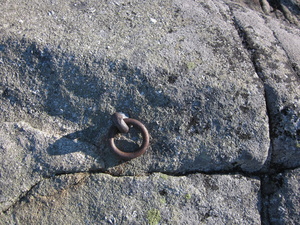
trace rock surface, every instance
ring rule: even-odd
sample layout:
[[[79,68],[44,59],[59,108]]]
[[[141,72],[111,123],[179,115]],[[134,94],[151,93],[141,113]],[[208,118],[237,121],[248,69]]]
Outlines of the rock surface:
[[[244,44],[249,51],[257,73],[264,82],[268,112],[270,119],[270,133],[272,144],[272,162],[276,167],[293,168],[300,166],[300,144],[300,95],[299,97],[300,83],[300,30],[287,29],[283,24],[275,20],[266,20],[258,14],[253,14],[253,11],[238,7],[234,7],[233,13],[236,23],[244,40]]]
[[[20,109],[14,120],[23,120],[42,131],[53,130],[58,135],[90,142],[99,148],[99,158],[104,161],[103,170],[116,165],[117,161],[108,156],[105,139],[110,125],[109,116],[116,111],[122,111],[131,117],[139,119],[147,125],[152,139],[151,150],[144,156],[134,161],[135,170],[129,164],[123,168],[124,173],[156,171],[174,172],[231,170],[234,166],[249,172],[260,170],[267,157],[269,148],[269,132],[263,86],[255,71],[234,25],[230,20],[228,7],[224,4],[212,2],[202,4],[191,1],[187,3],[166,1],[161,5],[157,3],[149,3],[148,15],[141,11],[141,3],[131,4],[111,3],[107,4],[91,1],[78,8],[71,4],[64,5],[63,9],[78,12],[75,16],[64,14],[63,10],[57,12],[55,18],[49,17],[47,6],[45,13],[48,19],[42,23],[46,28],[52,24],[55,33],[61,31],[54,25],[62,22],[56,18],[65,17],[78,29],[83,21],[77,21],[76,17],[83,17],[90,26],[87,30],[98,29],[89,34],[63,33],[64,39],[81,39],[90,48],[78,43],[60,43],[59,48],[57,43],[45,44],[31,40],[33,35],[42,32],[28,23],[31,33],[26,33],[26,25],[22,26],[25,38],[12,40],[6,38],[2,48],[4,72],[7,78],[3,82],[4,104],[8,108],[12,107]],[[64,147],[59,149],[64,139],[60,139],[55,144],[55,154],[66,154]],[[107,13],[115,15],[112,20],[106,20],[107,15],[99,10],[89,13],[96,5]],[[4,120],[12,120],[11,111],[18,111],[13,109],[3,114]],[[106,32],[104,37],[92,36],[101,31]],[[167,18],[160,18],[159,12],[166,14]],[[52,149],[49,145],[48,153],[53,154]],[[138,14],[131,18],[127,13]],[[66,50],[72,47],[73,53]],[[133,20],[137,25],[127,21]],[[85,37],[91,38],[86,42]],[[60,122],[53,122],[54,118]],[[18,74],[13,72],[18,69]]]
[[[214,175],[210,176],[198,174],[181,177],[174,177],[156,173],[145,177],[113,177],[109,175],[99,174],[90,175],[86,174],[64,175],[42,181],[30,192],[30,196],[24,197],[22,201],[12,209],[12,216],[5,217],[3,222],[9,224],[30,224],[34,223],[43,224],[53,220],[57,224],[107,224],[202,224],[260,224],[260,209],[259,200],[260,180],[249,178],[238,175]],[[236,190],[237,185],[240,189]]]
[[[283,191],[279,187],[273,188],[271,177],[300,166],[300,59],[299,0],[255,1],[242,0],[228,1],[217,0],[201,1],[129,1],[125,0],[107,1],[85,0],[80,2],[54,1],[5,0],[0,2],[0,168],[0,219],[9,223],[39,220],[52,224],[57,216],[66,216],[70,224],[77,222],[72,213],[83,206],[87,215],[80,214],[79,222],[98,221],[109,224],[120,224],[123,220],[130,224],[183,224],[192,224],[196,221],[207,223],[267,224],[276,221],[287,221],[288,214],[281,214],[269,209],[271,199],[277,198],[268,192],[266,187],[272,187],[273,193]],[[107,142],[107,133],[111,125],[110,115],[118,110],[144,123],[151,135],[150,148],[143,156],[127,162],[118,159],[111,151]],[[119,147],[129,150],[136,148],[142,138],[136,134],[117,141]],[[206,192],[196,185],[205,186],[206,178],[218,184],[221,189]],[[130,207],[133,203],[139,208],[136,215],[116,213],[124,207]],[[114,188],[125,201],[119,203],[109,192]],[[137,185],[134,197],[127,196],[126,187]],[[168,188],[173,186],[180,190],[160,193],[154,188]],[[64,195],[69,204],[59,206],[60,195]],[[297,223],[293,211],[285,210],[291,214],[289,223]],[[202,205],[186,200],[201,197]],[[281,207],[298,209],[299,205],[288,204]],[[38,213],[40,206],[47,212],[45,217]],[[171,196],[179,193],[185,195],[187,199]],[[260,182],[256,176],[261,177],[262,197],[259,190]],[[185,187],[194,194],[180,192]],[[120,208],[113,211],[109,208],[116,204]],[[294,187],[286,187],[289,193],[293,193]],[[142,186],[149,191],[149,197],[144,193]],[[105,197],[105,204],[100,200],[101,195]],[[156,203],[160,199],[166,199],[164,203]],[[195,217],[191,217],[189,209],[194,212]],[[181,177],[164,175],[190,175]],[[29,216],[29,210],[37,213]],[[239,173],[242,175],[227,175],[231,173]],[[175,208],[174,204],[186,206]],[[89,201],[86,206],[80,201]],[[94,189],[85,196],[89,188]],[[167,176],[167,181],[159,177]],[[233,193],[225,193],[230,188]],[[118,183],[120,189],[113,186]]]
[[[300,210],[299,212],[300,205],[300,201],[299,203],[300,196],[299,192],[300,188],[300,172],[299,168],[294,170],[288,171],[272,176],[266,177],[263,182],[267,184],[264,191],[265,191],[266,197],[265,202],[270,223],[273,224],[300,224]]]

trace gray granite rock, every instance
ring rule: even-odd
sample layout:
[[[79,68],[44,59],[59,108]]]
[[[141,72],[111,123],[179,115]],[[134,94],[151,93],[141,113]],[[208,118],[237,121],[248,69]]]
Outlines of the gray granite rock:
[[[262,183],[266,183],[264,190],[266,197],[264,202],[266,205],[267,213],[270,224],[300,224],[300,201],[299,203],[300,196],[299,192],[300,188],[300,169],[294,169],[296,170],[287,171],[276,175],[265,177]]]
[[[236,0],[228,1],[217,0],[133,1],[126,0],[102,1],[93,0],[74,2],[60,0],[32,2],[28,0],[8,1],[0,1],[0,210],[0,222],[7,224],[38,221],[50,223],[88,224],[98,220],[106,224],[118,224],[122,222],[130,224],[196,224],[255,224],[285,221],[297,223],[297,213],[292,213],[289,221],[285,213],[279,213],[272,219],[277,209],[296,212],[299,208],[298,204],[282,203],[279,208],[269,209],[270,205],[278,206],[278,197],[275,193],[282,191],[281,187],[274,185],[271,176],[286,169],[299,167],[300,157],[299,82],[300,72],[300,46],[297,7],[300,3],[296,0],[260,1]],[[150,148],[143,156],[127,162],[122,161],[113,154],[108,145],[107,134],[111,124],[110,115],[118,110],[144,123],[150,132]],[[129,150],[136,148],[141,142],[141,136],[133,134],[117,141],[120,147]],[[262,198],[259,190],[260,182],[247,173],[263,177]],[[294,186],[287,189],[287,196],[295,191]],[[153,172],[187,176],[175,177]],[[224,175],[232,172],[244,175]],[[117,193],[122,198],[115,198],[113,193]]]
[[[103,224],[229,224],[260,224],[260,208],[259,199],[260,181],[254,178],[248,178],[238,175],[192,175],[181,177],[174,177],[159,173],[155,173],[149,176],[129,177],[113,177],[109,175],[99,174],[90,175],[86,174],[64,175],[42,181],[31,190],[30,195],[26,196],[7,213],[3,220],[3,224],[54,224]]]

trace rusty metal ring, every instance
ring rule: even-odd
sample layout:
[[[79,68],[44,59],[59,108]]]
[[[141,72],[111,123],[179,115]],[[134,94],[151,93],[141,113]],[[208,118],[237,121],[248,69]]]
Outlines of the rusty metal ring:
[[[114,142],[114,138],[117,133],[121,133],[120,132],[116,126],[112,126],[110,129],[109,134],[109,144],[112,150],[121,158],[125,160],[129,160],[137,157],[145,153],[149,145],[149,134],[147,129],[140,121],[130,118],[124,118],[124,122],[128,125],[130,126],[131,125],[136,128],[141,132],[143,138],[143,142],[142,144],[136,151],[132,152],[126,152],[122,151],[118,148],[116,146]]]

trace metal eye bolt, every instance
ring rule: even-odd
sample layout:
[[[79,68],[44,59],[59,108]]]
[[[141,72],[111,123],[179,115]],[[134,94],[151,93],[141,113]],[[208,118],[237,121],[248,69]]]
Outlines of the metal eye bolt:
[[[130,118],[128,118],[122,113],[117,112],[112,115],[112,120],[114,124],[110,129],[109,132],[109,144],[112,150],[121,158],[125,160],[129,160],[137,157],[141,155],[146,152],[146,151],[149,146],[149,134],[147,129],[140,121]],[[116,146],[114,142],[114,138],[117,133],[125,133],[129,132],[130,128],[128,127],[131,125],[137,129],[141,132],[143,138],[143,142],[141,146],[136,150],[133,152],[125,152],[116,147]]]

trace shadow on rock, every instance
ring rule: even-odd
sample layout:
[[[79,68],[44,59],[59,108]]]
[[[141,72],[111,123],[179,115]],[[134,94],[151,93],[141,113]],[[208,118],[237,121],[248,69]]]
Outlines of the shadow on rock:
[[[88,170],[106,170],[112,167],[116,166],[125,162],[125,161],[118,158],[118,156],[113,153],[108,143],[108,135],[103,136],[99,135],[99,127],[91,127],[89,128],[71,133],[62,137],[56,141],[48,147],[47,152],[50,156],[63,156],[67,157],[72,154],[80,152],[84,154],[88,158],[94,161],[97,164],[102,166],[100,167],[89,166]],[[116,145],[123,146],[127,148],[136,148],[137,144],[124,140],[119,140],[121,141],[116,141]]]
[[[20,114],[25,118],[30,114],[39,123],[51,123],[54,119],[40,120],[40,112],[48,118],[57,118],[59,122],[55,124],[50,124],[53,130],[65,133],[74,126],[82,129],[64,136],[54,142],[47,150],[48,156],[52,156],[47,164],[53,164],[55,168],[63,162],[67,163],[72,162],[73,167],[68,165],[69,170],[81,168],[86,170],[99,162],[98,167],[108,168],[122,163],[109,148],[107,138],[108,131],[111,125],[110,118],[112,111],[120,111],[125,113],[130,117],[138,119],[141,115],[145,116],[145,109],[149,110],[161,107],[166,111],[177,108],[181,105],[172,99],[160,89],[159,85],[173,84],[181,73],[185,72],[186,68],[181,68],[177,74],[172,74],[160,68],[155,68],[153,72],[146,73],[139,68],[132,66],[124,60],[116,60],[94,55],[85,56],[72,54],[58,47],[52,46],[43,46],[26,39],[16,40],[8,39],[1,46],[1,52],[4,63],[11,66],[18,73],[18,77],[13,77],[6,85],[11,90],[5,92],[6,100],[19,107]],[[152,137],[162,139],[158,131],[160,126],[155,122],[150,123],[148,118],[147,126]],[[122,140],[115,144],[130,150],[136,148],[136,144],[126,140]],[[155,72],[155,77],[160,77],[161,81],[151,78]],[[161,148],[157,148],[157,152],[153,151],[154,155],[158,154]],[[15,87],[17,83],[23,85]],[[163,144],[164,140],[157,142]],[[75,154],[79,152],[84,155]],[[168,123],[163,125],[168,127]]]

